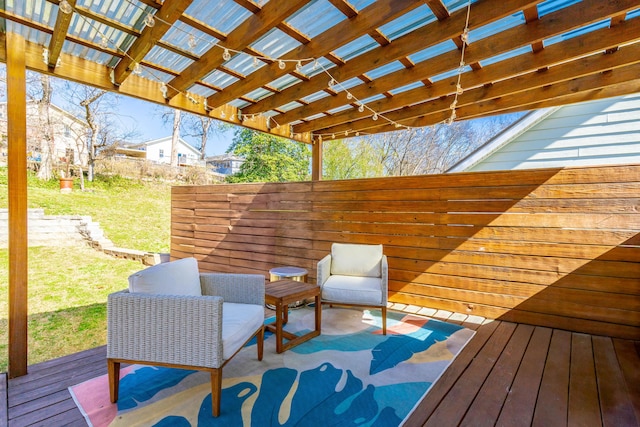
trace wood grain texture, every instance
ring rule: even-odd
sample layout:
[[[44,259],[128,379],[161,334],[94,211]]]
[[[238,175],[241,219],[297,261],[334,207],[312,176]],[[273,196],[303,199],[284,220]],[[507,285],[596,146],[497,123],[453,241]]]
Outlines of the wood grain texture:
[[[631,339],[640,339],[640,250],[640,216],[638,208],[640,185],[640,165],[488,172],[336,181],[174,187],[172,199],[172,256],[196,256],[202,268],[214,271],[263,273],[267,278],[269,268],[288,264],[308,269],[310,282],[315,280],[317,262],[329,251],[333,242],[382,244],[389,259],[389,300],[395,302],[551,327]]]

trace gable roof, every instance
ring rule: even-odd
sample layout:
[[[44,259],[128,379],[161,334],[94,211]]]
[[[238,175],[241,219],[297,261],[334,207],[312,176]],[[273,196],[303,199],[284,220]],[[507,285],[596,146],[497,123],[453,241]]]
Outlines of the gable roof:
[[[152,145],[163,144],[168,142],[170,143],[172,139],[171,135],[153,140],[146,141],[140,144],[141,146],[148,147]],[[179,138],[178,143],[179,145],[184,147],[191,151],[194,154],[200,156],[200,151],[194,147],[182,138]]]
[[[492,154],[500,149],[556,111],[560,107],[554,107],[530,112],[506,128],[498,134],[447,170],[446,173],[459,172],[468,170]]]

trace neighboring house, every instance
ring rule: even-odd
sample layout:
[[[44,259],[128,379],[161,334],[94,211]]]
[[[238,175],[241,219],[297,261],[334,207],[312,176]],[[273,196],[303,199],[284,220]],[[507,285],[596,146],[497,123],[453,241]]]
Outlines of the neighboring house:
[[[239,172],[241,166],[245,161],[244,157],[235,156],[231,154],[222,154],[224,155],[219,155],[207,157],[206,160],[207,168],[212,171],[220,174],[227,175],[231,175],[235,174]]]
[[[171,164],[171,150],[172,136],[166,137],[137,144],[123,145],[115,150],[118,155],[129,157],[142,158],[158,163]],[[189,166],[202,165],[203,162],[200,159],[200,152],[195,148],[180,137],[178,141],[178,166]]]
[[[54,163],[64,163],[68,162],[72,165],[87,164],[87,142],[90,131],[86,123],[56,105],[51,104],[49,109],[53,135],[52,158]],[[39,111],[38,104],[34,102],[27,102],[27,147],[29,159],[38,161],[42,159],[43,136],[46,130]],[[0,106],[0,146],[4,156],[7,145],[7,105],[4,101]]]
[[[575,166],[586,166],[640,163],[640,93],[626,96],[557,107],[549,109],[534,111],[526,115],[448,170],[447,172],[501,170]]]

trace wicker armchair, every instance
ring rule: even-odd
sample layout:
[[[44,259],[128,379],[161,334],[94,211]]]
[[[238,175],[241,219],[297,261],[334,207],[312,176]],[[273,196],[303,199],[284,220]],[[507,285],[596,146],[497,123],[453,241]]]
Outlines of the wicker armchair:
[[[107,307],[108,322],[107,355],[110,397],[113,404],[118,400],[119,371],[121,363],[136,363],[207,371],[211,373],[212,411],[214,416],[219,416],[222,379],[222,367],[247,343],[256,335],[258,360],[262,360],[264,332],[264,276],[244,274],[198,273],[202,296],[191,295],[189,291],[182,295],[170,295],[166,289],[159,294],[151,293],[131,292],[132,280],[130,276],[130,289],[109,295]],[[185,276],[179,271],[171,273],[172,266],[167,267],[168,263],[152,267],[148,270],[163,266],[162,270],[151,273],[157,277],[172,278]],[[187,263],[198,269],[194,260]],[[180,288],[175,292],[184,292]]]
[[[321,289],[321,296],[322,302],[332,305],[340,305],[370,307],[380,308],[382,313],[382,333],[386,335],[386,326],[388,291],[388,269],[387,258],[383,253],[383,245],[347,244],[334,243],[330,253],[317,263],[317,282]]]

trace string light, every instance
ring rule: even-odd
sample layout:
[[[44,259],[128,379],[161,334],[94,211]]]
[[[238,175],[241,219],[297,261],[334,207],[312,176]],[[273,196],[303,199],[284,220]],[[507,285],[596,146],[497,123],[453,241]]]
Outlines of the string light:
[[[140,65],[138,62],[134,62],[134,66],[133,67],[132,72],[137,75],[141,75],[142,74],[142,70]]]
[[[61,0],[59,4],[59,11],[65,14],[71,14],[73,11],[73,9],[69,2],[66,0]]]
[[[109,45],[109,40],[106,36],[102,35],[101,38],[100,42],[100,46],[103,48],[107,48]]]
[[[167,98],[168,88],[166,84],[166,83],[163,82],[160,89],[162,95],[165,99]]]
[[[143,22],[147,27],[151,28],[155,26],[155,19],[152,14],[147,14],[144,19]]]
[[[231,55],[229,49],[225,48],[223,52],[222,57],[225,61],[229,61],[231,59]]]
[[[278,65],[279,69],[284,70],[286,66],[285,62],[283,60],[279,60],[278,63]]]
[[[188,38],[188,43],[187,41],[188,46],[190,49],[194,49],[195,48],[197,44],[195,36],[192,34],[190,34]]]

